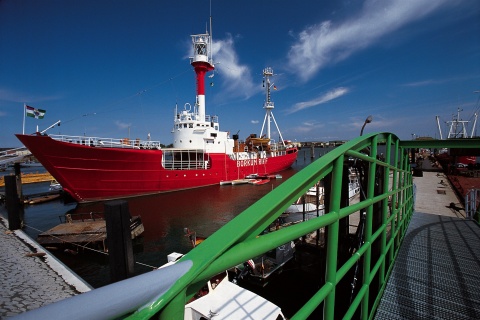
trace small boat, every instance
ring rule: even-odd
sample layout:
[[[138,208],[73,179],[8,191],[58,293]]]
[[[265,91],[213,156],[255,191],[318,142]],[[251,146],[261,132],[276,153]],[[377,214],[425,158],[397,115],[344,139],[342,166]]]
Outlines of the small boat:
[[[313,186],[307,191],[305,195],[301,197],[294,203],[288,207],[284,212],[288,214],[297,213],[301,213],[305,212],[306,213],[315,212],[317,209],[317,197],[318,199],[318,207],[319,213],[323,214],[324,206],[324,189],[322,183],[318,183],[318,196],[317,193],[317,184]]]
[[[263,255],[252,259],[253,263],[244,263],[243,266],[237,266],[237,268],[241,270],[241,274],[248,274],[248,276],[244,278],[248,281],[258,285],[265,286],[268,284],[268,278],[275,273],[280,272],[283,266],[295,256],[295,245],[293,241],[290,242],[269,251]]]
[[[280,307],[253,292],[243,288],[234,283],[229,280],[227,271],[209,280],[205,286],[194,296],[193,300],[185,304],[184,320],[209,319],[213,319],[217,320],[224,319],[245,319],[284,320],[286,319],[282,312]]]
[[[252,180],[248,179],[234,179],[236,180],[232,180],[231,183],[233,185],[247,184]]]
[[[270,179],[253,179],[248,183],[255,185],[261,185],[266,184],[270,182]]]
[[[264,287],[267,283],[266,280],[269,276],[278,271],[290,260],[294,258],[295,250],[295,245],[293,241],[291,242],[271,250],[263,255],[247,261],[227,271],[232,272],[235,279],[246,279],[251,280],[250,277],[252,277],[255,284],[260,284]],[[204,241],[207,237],[198,236],[195,231],[192,231],[187,228],[184,228],[184,234],[188,237],[193,249],[194,248]],[[172,264],[183,256],[183,255],[177,253],[173,253],[168,256],[168,263],[162,267]]]
[[[63,189],[60,183],[59,184],[56,180],[52,180],[50,184],[49,189],[51,191],[58,191]]]
[[[51,195],[46,195],[38,197],[31,198],[24,201],[25,204],[30,204],[30,205],[34,204],[38,204],[48,202],[56,199],[60,197],[60,194],[49,194]]]
[[[211,278],[194,296],[185,306],[184,320],[215,319],[215,320],[226,319],[248,319],[287,320],[283,314],[280,307],[253,292],[243,288],[230,280],[228,270]],[[179,253],[173,252],[167,256],[168,262],[160,267],[159,269],[175,264],[184,255]]]
[[[273,174],[271,175],[266,175],[265,178],[272,179],[282,179],[282,175],[278,174]]]
[[[255,174],[250,174],[246,176],[245,175],[245,179],[270,179],[270,177],[274,176],[272,175],[261,175],[257,173],[253,173]]]
[[[285,213],[291,214],[294,213],[300,213],[305,212],[307,213],[316,211],[317,207],[314,203],[305,203],[305,211],[304,208],[304,204],[300,203],[297,201],[297,202],[289,206],[285,211]],[[319,210],[323,210],[323,205],[319,207]],[[322,213],[324,212],[322,211],[321,211]]]

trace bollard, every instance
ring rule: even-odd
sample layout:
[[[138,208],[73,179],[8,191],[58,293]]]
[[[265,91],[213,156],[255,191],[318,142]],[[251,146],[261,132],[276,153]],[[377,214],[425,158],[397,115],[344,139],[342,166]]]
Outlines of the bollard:
[[[5,184],[6,206],[8,217],[9,229],[14,230],[21,229],[23,224],[23,207],[21,204],[17,191],[16,177],[12,175],[4,176],[5,180]]]
[[[128,209],[128,202],[123,200],[104,203],[107,235],[107,243],[109,256],[111,283],[126,279],[134,274],[134,264],[130,225],[130,215]]]

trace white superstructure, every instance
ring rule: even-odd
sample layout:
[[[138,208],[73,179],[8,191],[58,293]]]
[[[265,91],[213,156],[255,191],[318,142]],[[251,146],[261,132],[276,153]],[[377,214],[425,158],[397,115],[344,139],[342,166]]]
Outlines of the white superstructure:
[[[213,58],[209,55],[211,49],[212,43],[210,34],[208,32],[203,34],[192,35],[193,55],[190,59],[196,75],[196,101],[194,105],[186,103],[182,110],[175,109],[173,133],[173,142],[174,148],[185,149],[203,150],[209,153],[224,153],[233,154],[234,141],[229,136],[228,132],[221,132],[217,116],[206,115],[205,96],[205,76],[207,72],[214,70]]]

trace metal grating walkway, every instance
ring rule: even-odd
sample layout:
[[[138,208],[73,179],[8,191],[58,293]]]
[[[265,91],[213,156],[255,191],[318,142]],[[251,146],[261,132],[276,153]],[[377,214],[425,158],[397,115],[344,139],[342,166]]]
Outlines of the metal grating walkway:
[[[374,319],[480,319],[480,228],[475,222],[458,218],[416,212],[413,216],[402,244],[391,275]]]

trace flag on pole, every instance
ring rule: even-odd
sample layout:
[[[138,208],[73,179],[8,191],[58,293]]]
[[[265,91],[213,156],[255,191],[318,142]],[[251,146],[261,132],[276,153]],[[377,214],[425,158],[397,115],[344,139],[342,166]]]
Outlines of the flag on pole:
[[[26,106],[26,115],[30,117],[33,117],[37,119],[43,119],[46,112],[45,110],[39,109],[34,108],[29,106]]]

